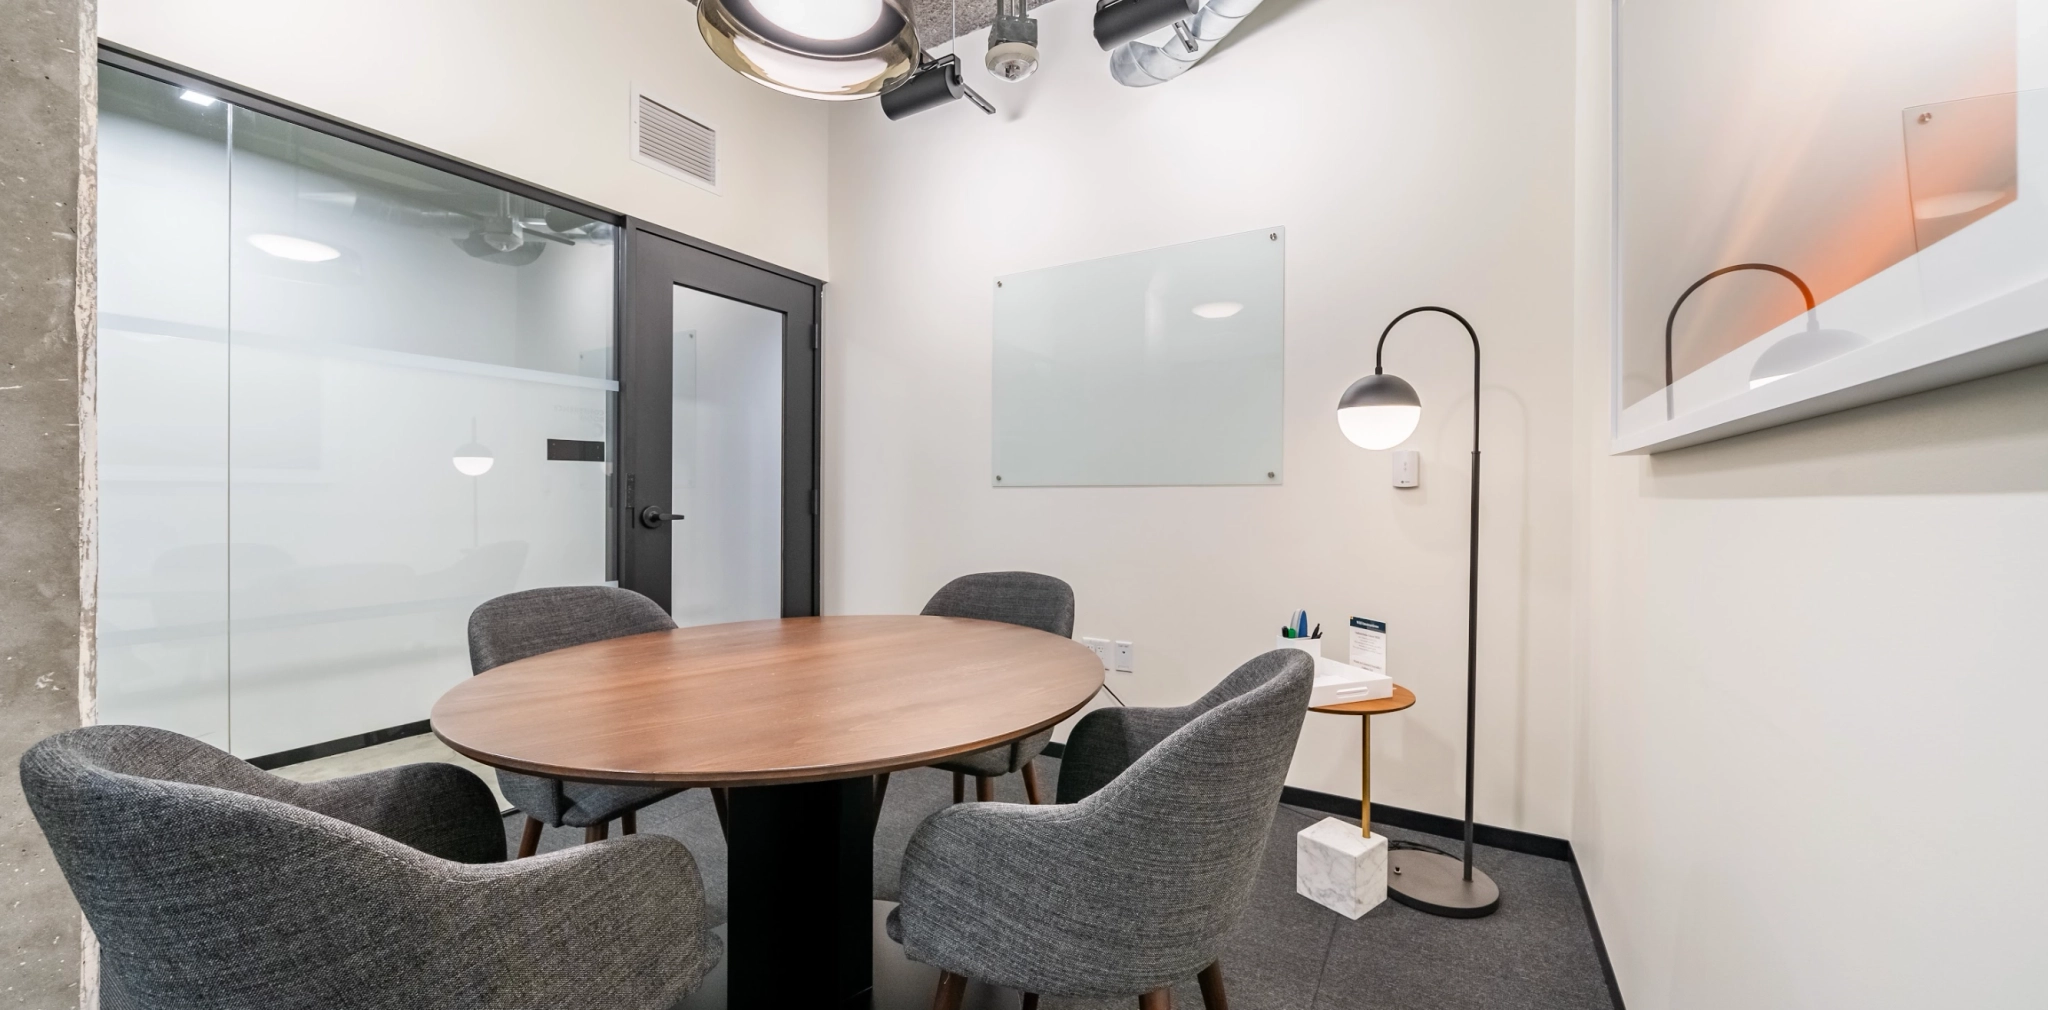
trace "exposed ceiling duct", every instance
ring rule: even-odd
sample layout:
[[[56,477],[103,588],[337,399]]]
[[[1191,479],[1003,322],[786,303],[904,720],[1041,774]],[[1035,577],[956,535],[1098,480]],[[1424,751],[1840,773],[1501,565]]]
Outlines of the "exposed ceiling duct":
[[[1122,43],[1111,54],[1110,72],[1113,78],[1126,86],[1145,87],[1164,83],[1185,73],[1259,5],[1262,0],[1208,0],[1191,20],[1174,23],[1174,35],[1157,45],[1136,39]]]

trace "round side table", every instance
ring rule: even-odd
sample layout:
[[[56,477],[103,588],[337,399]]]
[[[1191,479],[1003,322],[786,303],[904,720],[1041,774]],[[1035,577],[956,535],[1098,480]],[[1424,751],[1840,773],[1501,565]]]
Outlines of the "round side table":
[[[1371,716],[1404,710],[1414,705],[1417,699],[1408,688],[1395,684],[1391,697],[1310,708],[1313,712],[1341,715],[1355,715],[1360,717],[1362,749],[1361,764],[1361,832],[1370,837],[1371,778],[1370,763],[1371,731]]]

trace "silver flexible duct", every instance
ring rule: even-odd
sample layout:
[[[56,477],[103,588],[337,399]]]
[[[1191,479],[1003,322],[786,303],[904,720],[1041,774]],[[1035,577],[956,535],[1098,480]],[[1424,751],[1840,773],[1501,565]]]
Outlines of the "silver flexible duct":
[[[1167,82],[1183,74],[1259,5],[1262,0],[1209,0],[1191,20],[1190,31],[1185,35],[1179,31],[1161,47],[1140,41],[1127,42],[1112,53],[1110,66],[1112,77],[1126,86],[1145,87]],[[1187,44],[1190,36],[1195,44],[1192,48]]]

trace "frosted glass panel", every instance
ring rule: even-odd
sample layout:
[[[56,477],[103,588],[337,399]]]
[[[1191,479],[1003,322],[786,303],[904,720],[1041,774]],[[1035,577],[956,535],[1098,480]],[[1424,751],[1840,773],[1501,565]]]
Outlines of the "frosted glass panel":
[[[477,602],[515,589],[606,580],[615,250],[611,226],[241,109],[183,101],[176,89],[103,67],[100,397],[103,566],[106,604],[100,628],[102,720],[168,726],[251,757],[420,721],[441,692],[470,675],[464,624]],[[602,460],[583,450],[550,459],[550,439],[599,444]]]
[[[100,83],[97,419],[99,466],[98,714],[101,722],[157,725],[227,749],[229,741],[227,490],[228,151],[228,107],[180,101],[175,87],[105,68]]]
[[[1282,402],[1284,230],[1263,230],[1005,276],[994,291],[993,482],[999,486],[1273,484],[1282,480]]]
[[[783,314],[678,285],[673,288],[672,478],[674,511],[686,518],[672,524],[672,611],[678,623],[685,626],[781,617],[782,336]]]

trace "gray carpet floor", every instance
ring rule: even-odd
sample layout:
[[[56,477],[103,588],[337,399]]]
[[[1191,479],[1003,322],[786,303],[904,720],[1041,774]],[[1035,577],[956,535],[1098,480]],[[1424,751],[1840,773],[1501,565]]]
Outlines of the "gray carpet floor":
[[[1222,963],[1233,1010],[1464,1010],[1468,1008],[1529,1008],[1533,1010],[1609,1010],[1613,1007],[1568,863],[1481,846],[1475,861],[1495,879],[1504,895],[1497,914],[1477,921],[1430,917],[1389,900],[1354,922],[1294,893],[1294,835],[1325,815],[1284,805],[1277,813],[1250,908],[1227,942]],[[951,775],[928,769],[893,775],[875,842],[875,898],[896,900],[900,859],[909,838],[923,818],[951,802]],[[703,874],[714,923],[725,921],[726,850],[707,791],[690,790],[641,811],[638,829],[677,837],[691,848]],[[582,829],[548,829],[542,837],[542,852],[581,843]],[[969,1007],[1016,1007],[1011,993],[970,992]],[[1375,824],[1382,835],[1454,848],[1444,839]],[[1136,1001],[1100,1003],[1046,999],[1045,1008],[1126,1008]],[[1203,1005],[1191,979],[1174,990],[1174,1005],[1185,1009]],[[1008,776],[998,787],[998,801],[1025,802],[1020,777]],[[1041,757],[1037,767],[1048,794],[1054,789],[1059,761]],[[507,817],[508,845],[516,846],[522,817]]]

